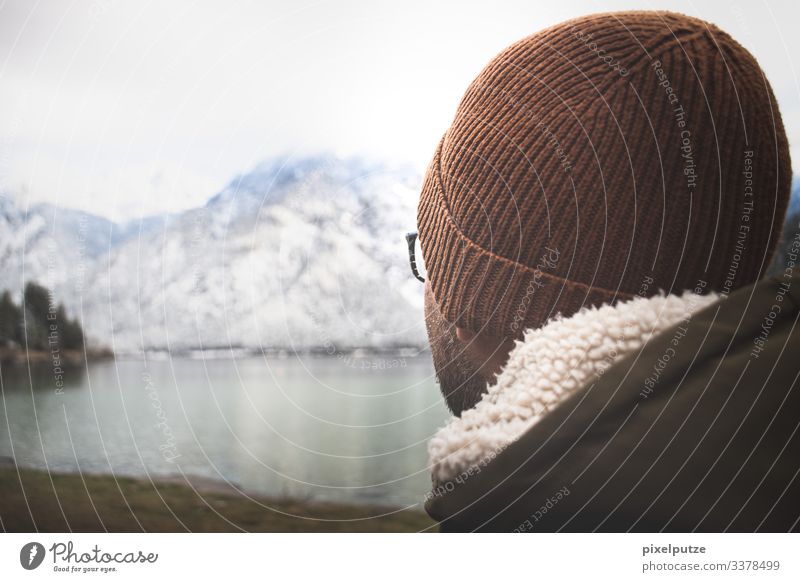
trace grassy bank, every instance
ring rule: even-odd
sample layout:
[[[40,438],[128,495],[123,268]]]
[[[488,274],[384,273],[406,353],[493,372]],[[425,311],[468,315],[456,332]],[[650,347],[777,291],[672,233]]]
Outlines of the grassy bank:
[[[147,480],[91,475],[57,474],[8,467],[0,469],[0,529],[9,532],[141,532],[231,532],[242,531],[265,532],[412,532],[431,528],[434,524],[424,513],[416,511],[400,511],[371,507],[280,499],[256,498],[251,499],[219,487],[183,482],[158,482],[154,484]]]

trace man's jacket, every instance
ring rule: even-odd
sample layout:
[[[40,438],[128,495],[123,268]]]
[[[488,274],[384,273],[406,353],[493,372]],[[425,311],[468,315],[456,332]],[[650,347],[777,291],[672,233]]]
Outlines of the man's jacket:
[[[528,332],[494,385],[476,407],[454,418],[430,443],[434,482],[425,507],[445,531],[646,531],[771,531],[798,531],[800,525],[800,270],[789,270],[725,296],[704,294],[701,280],[695,293],[650,297],[582,312]]]

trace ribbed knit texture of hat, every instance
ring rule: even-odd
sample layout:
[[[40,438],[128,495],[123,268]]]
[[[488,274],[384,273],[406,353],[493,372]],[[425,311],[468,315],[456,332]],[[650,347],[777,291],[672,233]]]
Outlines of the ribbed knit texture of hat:
[[[787,140],[772,89],[754,57],[722,30],[707,22],[670,12],[627,12],[592,15],[562,23],[517,42],[496,56],[469,87],[427,170],[418,210],[419,236],[433,294],[445,318],[461,327],[505,337],[519,337],[525,328],[538,327],[557,314],[570,315],[584,308],[631,298],[693,289],[726,293],[757,280],[766,270],[777,243],[789,198],[791,171]]]

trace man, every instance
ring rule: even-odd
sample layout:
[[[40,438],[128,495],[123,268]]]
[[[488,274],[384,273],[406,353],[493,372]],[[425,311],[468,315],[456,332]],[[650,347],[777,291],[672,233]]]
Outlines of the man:
[[[425,506],[444,531],[797,531],[800,517],[800,373],[798,315],[800,276],[794,267],[800,240],[775,278],[764,278],[779,239],[789,196],[791,172],[787,141],[774,95],[756,60],[724,31],[701,20],[667,12],[630,12],[589,16],[560,24],[517,42],[495,57],[469,87],[427,171],[418,211],[419,239],[427,271],[425,316],[440,387],[454,416],[429,442],[434,485]]]

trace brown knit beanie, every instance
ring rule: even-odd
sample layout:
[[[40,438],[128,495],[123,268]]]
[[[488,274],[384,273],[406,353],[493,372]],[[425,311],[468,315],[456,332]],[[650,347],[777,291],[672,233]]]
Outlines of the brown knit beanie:
[[[592,15],[559,24],[517,42],[496,56],[469,87],[427,170],[418,211],[419,236],[434,296],[445,318],[463,328],[516,338],[528,327],[539,327],[558,313],[568,316],[586,307],[664,292],[675,293],[688,289],[726,293],[757,280],[768,266],[778,240],[789,197],[791,172],[787,141],[773,92],[755,58],[721,29],[701,20],[667,12],[629,12]]]

